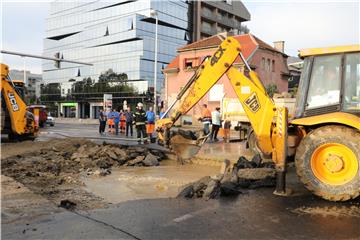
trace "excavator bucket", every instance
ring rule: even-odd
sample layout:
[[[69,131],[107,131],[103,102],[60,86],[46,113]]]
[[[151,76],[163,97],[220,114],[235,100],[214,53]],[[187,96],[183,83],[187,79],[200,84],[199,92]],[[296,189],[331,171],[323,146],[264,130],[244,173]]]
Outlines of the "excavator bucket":
[[[191,131],[185,131],[181,129],[177,129],[176,131],[172,132],[170,140],[170,143],[172,151],[177,155],[178,159],[181,163],[192,158],[198,153],[201,148],[201,147],[206,140],[208,136],[201,137],[197,137],[197,134]]]

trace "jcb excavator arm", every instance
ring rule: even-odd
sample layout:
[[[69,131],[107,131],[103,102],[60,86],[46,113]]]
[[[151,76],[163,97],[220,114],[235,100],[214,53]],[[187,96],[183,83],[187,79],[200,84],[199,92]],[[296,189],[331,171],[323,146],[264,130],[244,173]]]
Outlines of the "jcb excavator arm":
[[[169,108],[166,113],[180,100],[182,100],[180,105],[170,119],[162,121],[164,123],[171,123],[171,125],[177,121],[182,115],[187,113],[198,102],[224,74],[229,68],[235,60],[240,50],[240,43],[233,38],[228,38],[223,41],[217,50],[211,58],[204,60],[195,73],[192,77],[179,93],[175,101]],[[186,93],[186,95],[183,99],[183,97]]]
[[[159,120],[158,124],[168,124],[169,128],[179,119],[181,115],[186,114],[213,86],[222,76],[226,73],[229,78],[236,93],[250,121],[258,139],[259,146],[263,153],[270,155],[272,153],[271,134],[271,127],[274,115],[274,110],[275,106],[272,100],[266,93],[265,89],[255,73],[251,70],[246,61],[242,56],[240,43],[232,37],[229,37],[223,41],[217,50],[210,59],[201,64],[197,71],[184,87],[178,95],[176,100],[171,106],[168,111],[174,106],[177,101],[182,100],[180,105],[170,119]],[[240,54],[242,58],[249,70],[250,79],[231,65]]]
[[[241,52],[241,47],[239,42],[231,36],[224,40],[211,58],[199,67],[197,71],[179,94],[176,100],[170,107],[167,112],[185,95],[180,105],[171,119],[163,119],[159,120],[158,125],[167,125],[167,130],[178,120],[180,116],[188,112],[211,88],[222,76],[226,73],[245,111],[254,131],[258,141],[258,146],[263,153],[267,155],[271,155],[276,165],[278,174],[277,188],[276,192],[280,193],[284,193],[285,189],[285,162],[287,150],[286,140],[287,140],[287,108],[276,108],[272,98],[267,95],[264,87],[254,71],[253,72]],[[232,65],[239,55],[249,72],[250,79]]]

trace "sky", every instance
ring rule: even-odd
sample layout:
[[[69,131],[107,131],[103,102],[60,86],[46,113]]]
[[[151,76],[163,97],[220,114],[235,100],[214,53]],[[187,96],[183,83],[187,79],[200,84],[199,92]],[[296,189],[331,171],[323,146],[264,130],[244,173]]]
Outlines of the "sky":
[[[275,41],[281,40],[285,41],[285,53],[292,56],[296,56],[298,50],[304,48],[343,45],[360,44],[360,0],[312,0],[245,0],[243,2],[251,14],[251,21],[245,22],[251,33],[270,44]],[[49,9],[49,1],[45,0],[32,1],[30,0],[0,0],[1,20],[1,49],[6,50],[41,55],[45,33],[45,22]],[[24,62],[21,57],[2,54],[0,61],[9,65],[11,69],[23,69]],[[26,58],[25,63],[26,70],[36,73],[41,73],[41,60]]]

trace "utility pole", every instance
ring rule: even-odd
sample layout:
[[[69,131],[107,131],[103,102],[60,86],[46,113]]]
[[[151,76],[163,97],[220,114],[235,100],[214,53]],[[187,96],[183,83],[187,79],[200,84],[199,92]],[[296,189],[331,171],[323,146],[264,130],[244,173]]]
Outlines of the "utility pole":
[[[154,55],[155,53],[154,60],[154,110],[155,116],[157,113],[157,67],[158,49],[158,15],[156,11],[155,10],[151,10],[151,16],[155,17],[155,46]]]
[[[27,83],[26,72],[26,57],[22,57],[23,59],[23,78],[24,86],[27,87]]]

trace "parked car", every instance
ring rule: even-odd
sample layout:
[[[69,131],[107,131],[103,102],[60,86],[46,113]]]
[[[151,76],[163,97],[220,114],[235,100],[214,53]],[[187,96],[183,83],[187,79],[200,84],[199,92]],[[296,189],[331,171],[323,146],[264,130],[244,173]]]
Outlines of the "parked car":
[[[52,126],[56,125],[55,124],[55,119],[51,116],[50,111],[47,116],[47,119],[46,124]]]

